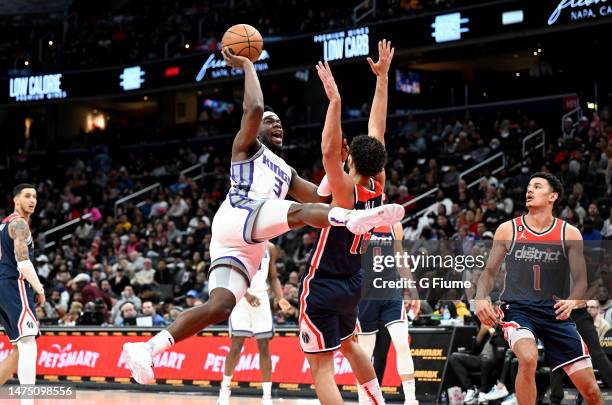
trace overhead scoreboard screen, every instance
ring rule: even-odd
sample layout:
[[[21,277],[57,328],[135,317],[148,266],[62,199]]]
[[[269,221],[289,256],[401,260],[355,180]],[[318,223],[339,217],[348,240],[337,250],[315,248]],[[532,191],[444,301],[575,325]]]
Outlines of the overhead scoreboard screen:
[[[375,55],[378,41],[384,38],[391,40],[396,48],[401,51],[436,49],[436,47],[461,45],[464,41],[475,40],[507,34],[514,34],[533,29],[545,29],[599,21],[612,17],[612,0],[552,0],[530,1],[516,0],[478,5],[450,11],[409,17],[373,24],[333,31],[317,33],[278,40],[266,40],[265,48],[254,67],[260,73],[297,70],[314,66],[318,61],[347,62]],[[44,102],[142,93],[171,88],[195,86],[216,80],[233,78],[243,74],[241,70],[227,67],[219,52],[198,54],[169,60],[102,69],[56,72],[39,72],[28,70],[11,71],[0,77],[0,104],[9,104],[31,102]]]

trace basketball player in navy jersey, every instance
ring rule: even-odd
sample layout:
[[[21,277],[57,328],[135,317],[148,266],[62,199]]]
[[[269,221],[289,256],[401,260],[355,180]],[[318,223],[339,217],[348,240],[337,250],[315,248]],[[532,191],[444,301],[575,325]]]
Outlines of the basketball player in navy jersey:
[[[226,320],[235,306],[245,294],[254,275],[259,267],[267,245],[267,241],[294,229],[307,225],[317,228],[334,227],[346,227],[356,234],[363,234],[375,226],[395,223],[403,217],[404,211],[402,206],[394,204],[368,209],[357,210],[317,203],[328,200],[317,195],[317,186],[303,179],[278,154],[282,149],[284,133],[278,116],[271,112],[264,112],[263,96],[254,65],[248,58],[231,54],[228,49],[223,49],[223,56],[228,66],[243,69],[245,74],[245,87],[240,130],[233,141],[231,161],[231,187],[213,220],[210,248],[211,262],[209,273],[209,300],[204,304],[185,311],[166,329],[157,334],[147,342],[125,343],[122,356],[137,383],[149,383],[154,380],[153,357],[179,342],[194,335],[209,325]],[[293,197],[297,202],[286,200],[287,195]]]
[[[18,376],[20,384],[35,384],[37,352],[36,337],[39,333],[38,324],[35,315],[35,301],[41,306],[45,301],[45,293],[32,262],[34,258],[34,246],[29,227],[29,220],[36,207],[37,199],[36,191],[33,185],[27,184],[20,184],[13,189],[15,212],[4,219],[0,225],[0,322],[3,326],[12,344],[16,345],[16,349],[0,366],[2,382],[6,381],[18,367]]]
[[[411,298],[409,291],[402,292],[399,288],[392,291],[385,291],[384,296],[362,300],[359,305],[358,330],[358,341],[368,358],[372,357],[377,341],[377,334],[379,330],[379,324],[383,324],[388,331],[396,351],[396,367],[401,380],[405,399],[404,405],[414,405],[418,404],[415,393],[414,365],[409,345],[407,307],[411,306],[416,317],[420,309],[420,301],[415,290]],[[381,250],[377,255],[386,256],[394,256],[398,251],[401,255],[401,242],[403,238],[403,228],[400,222],[390,226],[376,227],[371,233],[370,241],[378,241],[375,246]],[[399,268],[397,269],[388,269],[382,273],[376,273],[376,278],[381,276],[387,281],[397,281],[400,277],[411,279],[410,269]],[[363,390],[358,388],[359,404],[368,404],[369,400]],[[372,280],[366,280],[367,285],[371,285]]]
[[[299,327],[300,343],[308,361],[319,401],[326,405],[342,404],[343,400],[334,379],[333,351],[340,349],[349,362],[360,385],[372,404],[384,404],[384,399],[373,367],[370,360],[358,344],[355,335],[359,301],[361,296],[361,257],[370,234],[362,235],[374,227],[362,228],[359,235],[345,228],[327,227],[321,230],[316,240],[308,271],[301,279]],[[319,62],[316,68],[329,101],[322,137],[323,162],[334,205],[348,209],[363,209],[382,205],[382,186],[385,180],[384,169],[386,154],[383,142],[386,123],[387,95],[387,85],[377,85],[368,126],[369,135],[356,136],[351,143],[348,156],[349,174],[344,171],[345,150],[342,136],[340,95],[328,64]],[[370,62],[374,69],[388,69],[393,53],[390,43],[384,41],[379,44],[380,61],[376,64]]]
[[[577,302],[583,298],[587,287],[586,266],[583,252],[582,237],[578,229],[553,216],[553,208],[562,197],[563,187],[558,178],[548,173],[540,172],[532,175],[526,193],[527,214],[504,223],[497,228],[486,267],[478,282],[476,297],[476,313],[482,323],[490,327],[501,324],[505,336],[518,359],[519,365],[515,386],[517,400],[520,405],[531,405],[535,403],[537,394],[535,378],[538,356],[536,340],[542,341],[552,370],[563,369],[589,405],[604,404],[594,375],[588,350],[569,315]],[[492,290],[496,273],[504,260],[506,265],[505,287],[500,296],[500,313],[495,313],[488,295]],[[570,274],[573,280],[571,293],[566,292]]]

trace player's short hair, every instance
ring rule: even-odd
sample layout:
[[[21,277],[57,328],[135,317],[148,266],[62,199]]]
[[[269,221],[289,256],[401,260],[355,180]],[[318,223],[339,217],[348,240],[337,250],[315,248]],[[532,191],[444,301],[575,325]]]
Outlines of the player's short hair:
[[[387,159],[387,154],[384,145],[375,138],[367,135],[361,135],[354,137],[350,144],[350,154],[356,170],[360,174],[364,176],[371,177],[375,176],[383,170]]]
[[[33,185],[28,183],[22,183],[13,188],[13,197],[15,197],[19,195],[22,191],[24,189],[30,188],[35,189],[37,188]]]
[[[554,208],[559,204],[562,199],[564,194],[564,190],[562,182],[558,178],[552,174],[545,172],[536,172],[530,177],[530,181],[535,178],[541,178],[546,179],[553,191],[557,193],[558,197],[554,204]]]

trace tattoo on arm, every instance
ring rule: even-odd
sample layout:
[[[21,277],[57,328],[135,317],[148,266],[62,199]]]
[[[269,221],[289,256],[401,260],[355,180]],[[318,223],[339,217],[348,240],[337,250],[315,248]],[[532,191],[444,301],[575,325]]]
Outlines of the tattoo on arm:
[[[9,232],[10,236],[14,239],[14,250],[16,261],[23,261],[28,259],[29,257],[28,239],[30,238],[30,231],[27,223],[24,219],[20,219],[14,221],[10,223],[9,228]]]

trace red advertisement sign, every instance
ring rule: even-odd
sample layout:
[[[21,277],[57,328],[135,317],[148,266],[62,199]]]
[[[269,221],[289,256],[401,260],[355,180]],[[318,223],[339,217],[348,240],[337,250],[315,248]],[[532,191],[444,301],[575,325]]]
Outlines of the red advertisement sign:
[[[116,377],[129,377],[130,374],[121,355],[123,343],[130,341],[146,341],[148,337],[132,336],[44,336],[37,339],[38,347],[37,375]],[[224,368],[225,358],[230,348],[230,339],[225,336],[196,336],[180,343],[154,358],[155,377],[161,379],[208,380],[220,382]],[[283,383],[304,384],[312,383],[309,366],[295,336],[287,337],[280,336],[271,340],[270,348],[273,371],[273,382]],[[247,339],[234,373],[234,381],[261,381],[259,369],[259,355],[256,342],[252,339]],[[350,385],[355,383],[352,370],[346,358],[338,351],[334,355],[334,364],[337,383]],[[400,381],[395,368],[395,354],[392,348],[388,358],[388,368],[383,384],[389,386],[400,386]],[[0,360],[10,354],[11,346],[6,336],[0,334]]]

